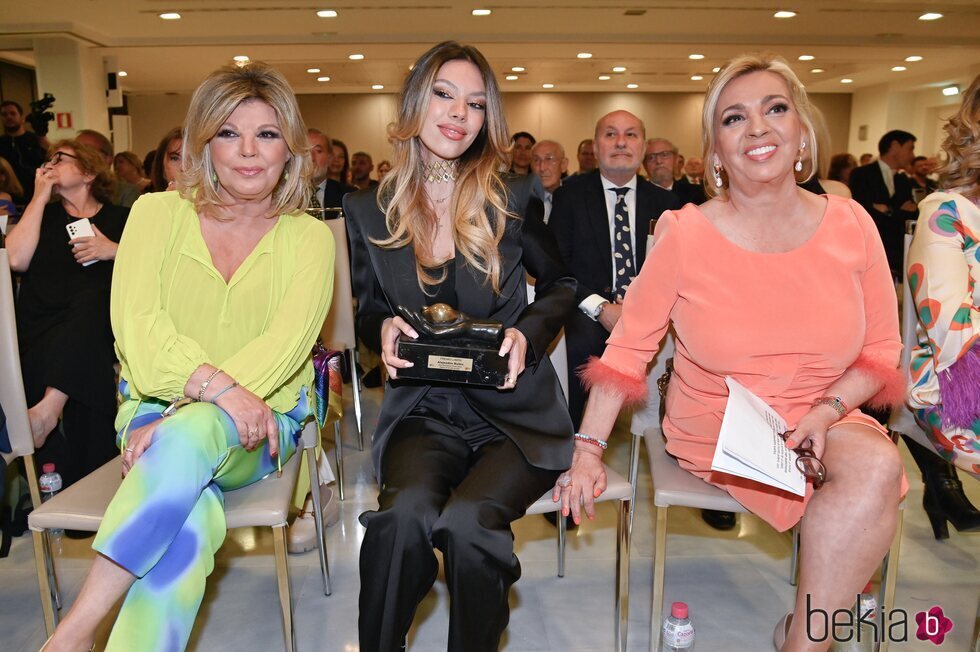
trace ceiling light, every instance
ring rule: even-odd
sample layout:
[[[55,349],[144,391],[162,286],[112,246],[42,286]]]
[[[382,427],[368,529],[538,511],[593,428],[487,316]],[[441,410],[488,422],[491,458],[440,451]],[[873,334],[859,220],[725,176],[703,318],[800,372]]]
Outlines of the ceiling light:
[[[508,75],[504,78],[509,81],[514,81],[519,79],[519,75]]]
[[[121,70],[117,72],[117,76],[120,77],[124,77],[128,76],[128,73],[125,71]]]
[[[797,16],[796,12],[790,11],[778,11],[773,14],[773,18],[782,19],[791,18]]]
[[[845,84],[849,84],[853,83],[853,79],[848,78],[844,78],[840,80],[840,83]]]
[[[950,85],[942,89],[943,96],[954,96],[959,94],[960,90],[958,86],[954,85]]]
[[[233,57],[233,60],[240,63],[244,63],[249,61],[249,57],[246,55],[237,55]]]
[[[907,70],[908,69],[904,66],[895,66],[891,68],[891,71],[896,72],[902,72]]]
[[[811,69],[810,72],[813,73],[817,74],[825,72],[825,70],[821,68],[813,68],[815,69]]]
[[[542,83],[542,88],[546,89],[550,89],[554,88],[554,84],[550,83],[544,83],[543,85]]]
[[[690,79],[693,81],[699,81],[703,80],[703,76],[701,75],[692,75]]]
[[[159,18],[166,20],[177,20],[181,19],[181,14],[174,12],[167,12],[159,14]]]
[[[692,60],[701,60],[705,58],[706,57],[702,54],[695,53],[689,55],[688,58]]]
[[[323,18],[336,18],[338,15],[337,11],[333,10],[320,10],[316,12],[316,16]]]
[[[331,78],[328,76],[319,76],[321,77],[317,77],[317,81],[320,82],[329,82]]]
[[[599,75],[597,80],[603,81],[607,81],[611,79],[611,75]]]
[[[492,10],[488,9],[475,9],[471,12],[473,16],[487,16],[492,14]]]
[[[634,83],[630,83],[626,85],[628,89],[636,89],[639,87],[638,84]]]
[[[714,67],[712,70],[713,73],[719,73],[721,69],[720,67]]]
[[[384,86],[381,84],[375,84],[370,87],[374,90],[380,90],[384,89]]]
[[[315,74],[321,72],[321,68],[309,68],[305,71],[308,73]]]
[[[577,58],[580,59],[589,59],[593,57],[592,53],[586,52],[581,52],[577,54]]]
[[[522,66],[515,66],[511,68],[512,73],[513,72],[525,72],[526,68]]]
[[[918,62],[923,60],[923,57],[918,55],[913,55],[908,57],[904,60],[907,62]]]
[[[803,61],[811,61],[815,59],[816,58],[812,55],[805,54],[800,56],[799,55],[798,60]]]
[[[627,68],[624,66],[617,66],[612,68],[612,72],[617,73],[621,73],[626,72]]]
[[[943,17],[943,14],[939,13],[932,12],[928,12],[923,14],[919,16],[919,20],[928,21],[938,20]]]
[[[365,57],[365,55],[357,53],[347,56],[351,60],[363,60]]]

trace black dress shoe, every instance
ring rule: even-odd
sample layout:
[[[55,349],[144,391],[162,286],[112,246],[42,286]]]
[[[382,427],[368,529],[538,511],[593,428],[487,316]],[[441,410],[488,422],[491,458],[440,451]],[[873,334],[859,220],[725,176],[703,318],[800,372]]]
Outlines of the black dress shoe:
[[[363,375],[362,380],[363,386],[367,388],[376,388],[381,386],[381,373],[380,366],[377,366]]]
[[[95,536],[96,532],[92,531],[83,531],[79,530],[66,529],[64,532],[65,537],[69,539],[78,540],[86,539]]]
[[[559,512],[555,511],[556,512],[548,512],[543,514],[543,517],[553,526],[557,527]],[[566,519],[566,532],[574,530],[577,528],[577,524],[575,523],[571,514],[564,518]]]
[[[733,529],[736,524],[736,517],[735,513],[724,511],[706,509],[702,509],[701,514],[703,521],[713,528],[718,530],[725,531]]]

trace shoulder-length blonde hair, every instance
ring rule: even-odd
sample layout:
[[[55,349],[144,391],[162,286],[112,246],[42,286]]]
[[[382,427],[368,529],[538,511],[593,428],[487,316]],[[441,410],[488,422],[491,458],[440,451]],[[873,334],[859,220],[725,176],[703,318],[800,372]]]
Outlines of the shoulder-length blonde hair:
[[[946,160],[939,169],[941,186],[946,189],[955,190],[972,200],[980,199],[980,75],[977,75],[964,95],[962,103],[959,109],[947,122],[944,127],[946,135],[941,147],[945,154]]]
[[[24,190],[17,177],[12,167],[8,161],[0,156],[0,191],[10,194],[11,196],[20,198],[24,194]]]
[[[783,58],[771,52],[740,55],[725,64],[709,85],[704,102],[702,117],[703,158],[705,166],[704,185],[708,196],[727,197],[728,175],[723,169],[720,173],[723,182],[720,188],[714,184],[714,160],[716,152],[716,135],[718,102],[721,94],[731,81],[748,74],[761,71],[775,73],[786,82],[792,102],[804,129],[806,146],[810,152],[802,158],[803,170],[794,174],[798,183],[808,181],[816,171],[815,162],[819,160],[819,150],[811,104],[801,82]]]
[[[387,129],[393,149],[392,168],[381,183],[378,194],[379,206],[386,216],[389,237],[374,243],[384,248],[414,247],[418,283],[424,289],[445,279],[445,269],[438,277],[428,271],[437,265],[432,250],[438,218],[427,202],[423,184],[423,145],[419,137],[428,109],[437,73],[446,62],[457,60],[468,61],[479,69],[486,90],[486,113],[483,126],[473,142],[459,160],[458,176],[450,203],[453,239],[457,255],[461,254],[470,266],[485,275],[486,282],[496,293],[500,291],[501,260],[498,246],[504,234],[507,218],[516,217],[508,212],[506,189],[498,173],[507,162],[509,136],[497,82],[489,64],[476,48],[450,41],[436,45],[420,57],[407,77],[401,93],[398,120]]]
[[[82,173],[94,177],[88,189],[90,194],[101,203],[111,203],[116,187],[108,165],[102,155],[101,151],[73,139],[64,139],[52,144],[48,152],[52,156],[61,149],[71,150],[74,154],[73,161]]]
[[[224,205],[218,194],[219,182],[211,159],[210,142],[234,110],[244,101],[255,99],[266,103],[275,111],[283,138],[291,154],[281,178],[272,193],[273,215],[294,213],[306,209],[309,195],[309,181],[313,168],[309,153],[306,127],[299,110],[293,91],[281,73],[263,62],[251,62],[241,66],[228,66],[211,73],[195,91],[192,97],[183,128],[182,173],[178,178],[177,187],[184,198],[193,201],[199,213]]]

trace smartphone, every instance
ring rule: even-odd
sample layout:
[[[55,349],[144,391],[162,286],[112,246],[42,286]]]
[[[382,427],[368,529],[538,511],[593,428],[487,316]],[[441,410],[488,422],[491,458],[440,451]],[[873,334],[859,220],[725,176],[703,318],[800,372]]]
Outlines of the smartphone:
[[[89,218],[80,218],[72,221],[65,226],[70,239],[82,237],[94,237],[95,235]],[[82,264],[85,267],[99,261],[93,260]]]

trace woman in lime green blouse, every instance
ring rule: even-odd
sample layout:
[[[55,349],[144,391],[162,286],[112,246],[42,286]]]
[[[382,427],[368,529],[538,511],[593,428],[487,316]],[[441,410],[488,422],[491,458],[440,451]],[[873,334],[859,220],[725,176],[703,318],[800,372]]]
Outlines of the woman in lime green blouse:
[[[99,553],[77,600],[45,648],[50,650],[87,648],[94,640],[96,628],[120,596],[127,595],[108,641],[107,650],[169,650],[185,648],[204,592],[205,581],[226,532],[221,492],[250,484],[273,471],[294,453],[302,424],[311,415],[313,370],[310,353],[331,299],[334,247],[329,228],[304,213],[310,168],[305,127],[291,90],[282,75],[261,63],[218,70],[202,83],[192,98],[184,129],[183,163],[179,191],[145,195],[134,206],[118,250],[112,289],[111,316],[121,370],[120,392],[123,399],[116,423],[125,479],[109,506],[93,547]]]

